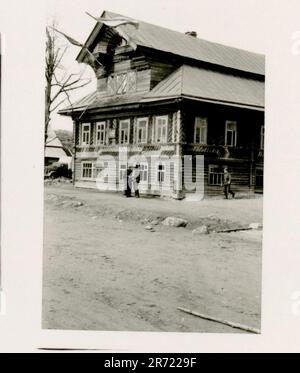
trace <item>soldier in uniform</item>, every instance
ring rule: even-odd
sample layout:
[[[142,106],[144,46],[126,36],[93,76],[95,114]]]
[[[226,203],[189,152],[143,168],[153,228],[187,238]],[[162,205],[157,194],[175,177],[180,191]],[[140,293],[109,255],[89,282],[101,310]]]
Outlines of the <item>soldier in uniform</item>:
[[[132,188],[136,198],[138,198],[140,197],[139,192],[140,175],[140,168],[139,164],[137,164],[134,169],[132,173]]]
[[[231,184],[232,178],[231,180],[231,175],[228,171],[228,169],[226,166],[224,169],[224,184],[223,182],[225,198],[228,199],[228,194],[229,192],[232,196],[233,199],[235,197],[235,193],[231,190]]]

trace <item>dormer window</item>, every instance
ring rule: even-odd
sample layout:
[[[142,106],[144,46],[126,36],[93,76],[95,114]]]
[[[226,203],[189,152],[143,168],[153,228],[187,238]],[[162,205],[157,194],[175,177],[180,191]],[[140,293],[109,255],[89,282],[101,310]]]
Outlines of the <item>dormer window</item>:
[[[136,71],[130,71],[123,73],[110,75],[108,78],[107,83],[108,93],[111,95],[116,95],[114,94],[120,95],[128,93],[131,93],[136,91]]]

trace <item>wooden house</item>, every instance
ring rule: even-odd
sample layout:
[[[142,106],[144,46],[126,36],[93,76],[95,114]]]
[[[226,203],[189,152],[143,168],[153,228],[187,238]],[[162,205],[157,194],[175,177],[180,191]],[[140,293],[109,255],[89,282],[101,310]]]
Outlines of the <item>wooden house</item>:
[[[140,193],[183,198],[194,191],[185,181],[195,182],[198,177],[202,183],[205,196],[222,194],[223,167],[227,166],[232,176],[232,186],[238,192],[248,193],[263,192],[264,102],[265,56],[199,39],[195,32],[181,33],[140,21],[138,26],[127,24],[113,28],[101,23],[97,23],[77,58],[77,62],[91,64],[97,77],[97,91],[59,112],[63,115],[71,116],[74,123],[75,148],[73,177],[75,186],[93,188],[98,187],[97,178],[105,170],[105,176],[101,180],[107,190],[122,190],[127,166],[139,162],[141,170]],[[113,18],[121,16],[105,11],[101,17]],[[112,157],[117,161],[114,165],[111,161]]]

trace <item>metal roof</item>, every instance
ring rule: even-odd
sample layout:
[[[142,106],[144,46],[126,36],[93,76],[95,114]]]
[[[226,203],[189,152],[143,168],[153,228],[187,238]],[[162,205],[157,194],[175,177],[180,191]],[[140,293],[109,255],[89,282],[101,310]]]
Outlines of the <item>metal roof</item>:
[[[64,150],[63,148],[50,146],[46,146],[45,151],[45,157],[48,158],[58,158],[69,156]]]
[[[106,107],[110,107],[119,106],[123,105],[136,103],[140,102],[145,95],[145,93],[138,93],[126,95],[120,95],[108,96],[98,95],[97,91],[93,92],[93,93],[86,96],[72,105],[65,108],[59,111],[60,114],[66,114],[78,111],[85,111],[97,108]]]
[[[95,92],[90,93],[77,101],[74,104],[70,105],[63,109],[59,110],[59,113],[64,113],[65,111],[69,112],[76,111],[82,109],[88,108],[90,105],[94,103],[97,98],[97,91],[93,91]]]
[[[187,65],[183,65],[160,82],[150,91],[146,93],[138,93],[125,95],[111,96],[107,96],[99,95],[95,92],[85,97],[70,107],[60,111],[61,114],[70,114],[76,111],[87,111],[92,109],[108,107],[120,106],[128,104],[144,103],[148,103],[170,99],[183,98],[232,106],[248,108],[258,110],[264,110],[264,82],[257,80],[218,72],[201,68],[194,67]]]
[[[178,97],[201,99],[209,100],[224,103],[230,103],[243,106],[244,105],[264,108],[264,82],[253,79],[246,78],[185,65],[183,65],[153,88],[149,93],[144,96],[142,102],[156,101],[169,98]]]
[[[265,59],[264,55],[259,54],[227,46],[221,44],[208,41],[176,31],[141,21],[138,28],[130,24],[119,26],[122,32],[126,34],[136,45],[170,53],[187,58],[242,71],[261,75],[265,75]],[[103,25],[102,23],[98,23],[90,35],[85,45],[90,46],[95,40]],[[109,18],[120,17],[125,17],[121,15],[106,10],[102,15]],[[83,48],[78,57],[78,61],[82,62],[84,56],[86,52]]]

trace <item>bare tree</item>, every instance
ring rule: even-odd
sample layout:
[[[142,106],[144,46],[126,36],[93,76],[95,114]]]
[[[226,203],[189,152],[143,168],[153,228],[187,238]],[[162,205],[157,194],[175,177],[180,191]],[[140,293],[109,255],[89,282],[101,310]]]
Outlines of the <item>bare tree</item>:
[[[68,50],[68,46],[62,46],[59,42],[58,37],[54,29],[55,23],[51,26],[46,28],[46,59],[45,76],[46,80],[45,95],[45,145],[47,140],[48,131],[52,113],[58,109],[61,105],[67,101],[68,101],[71,107],[72,105],[70,98],[70,92],[88,85],[92,81],[89,79],[84,79],[81,73],[69,73],[64,69],[63,64],[64,57],[65,57]]]

